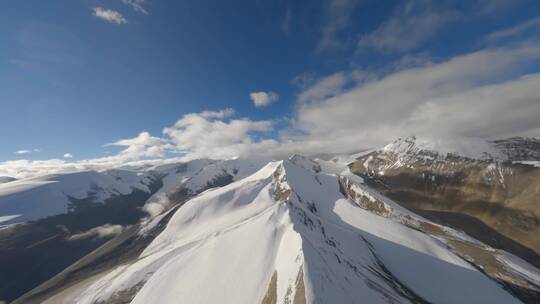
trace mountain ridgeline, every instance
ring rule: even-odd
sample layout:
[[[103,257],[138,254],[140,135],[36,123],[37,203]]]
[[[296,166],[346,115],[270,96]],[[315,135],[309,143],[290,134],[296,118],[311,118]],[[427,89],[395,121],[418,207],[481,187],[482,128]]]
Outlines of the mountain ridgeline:
[[[433,143],[412,137],[398,140],[381,149],[324,160],[295,155],[283,160],[204,160],[90,173],[73,173],[86,175],[76,183],[65,175],[9,181],[0,186],[0,213],[5,225],[0,231],[0,278],[0,299],[16,303],[78,303],[82,304],[159,303],[289,303],[540,303],[540,296],[539,221],[540,167],[540,140],[518,138],[491,142]],[[31,208],[10,206],[16,202],[55,207],[37,214]],[[37,276],[25,264],[41,267]],[[51,257],[64,263],[50,264]],[[37,252],[49,258],[40,259]]]

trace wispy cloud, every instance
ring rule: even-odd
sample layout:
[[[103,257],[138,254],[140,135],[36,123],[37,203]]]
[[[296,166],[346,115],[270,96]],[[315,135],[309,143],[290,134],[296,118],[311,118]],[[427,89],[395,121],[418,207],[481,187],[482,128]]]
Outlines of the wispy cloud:
[[[94,11],[93,15],[96,17],[111,23],[120,24],[127,24],[128,22],[126,18],[120,13],[116,11],[110,9],[106,9],[101,7],[97,7],[93,9]]]
[[[80,37],[63,27],[47,23],[37,22],[29,22],[24,24],[17,30],[15,44],[18,52],[14,53],[15,57],[10,60],[11,63],[19,67],[32,70],[32,72],[39,71],[45,71],[49,74],[52,73],[56,74],[67,66],[72,67],[78,67],[85,61],[81,56],[81,42]],[[49,78],[56,78],[48,76],[47,81],[54,81]]]
[[[147,132],[143,130],[137,137],[129,139],[125,139],[117,141],[113,143],[106,144],[105,146],[114,146],[127,147],[122,151],[120,152],[119,156],[125,157],[127,159],[132,159],[140,157],[161,157],[165,156],[165,150],[167,147],[167,142],[161,138],[152,136]]]
[[[63,158],[73,158],[73,155],[70,153],[65,153],[63,156]]]
[[[393,14],[376,29],[372,32],[361,37],[358,43],[358,51],[373,50],[381,52],[392,52],[397,51],[401,52],[414,49],[428,39],[434,36],[440,30],[460,17],[460,13],[451,9],[443,9],[427,1],[409,1],[396,8]]]
[[[356,0],[332,0],[327,2],[328,7],[325,9],[327,12],[323,26],[321,36],[317,46],[318,51],[337,49],[344,47],[344,42],[338,37],[340,32],[349,26],[351,16],[358,1]]]
[[[486,41],[492,42],[504,39],[511,38],[518,36],[526,32],[533,30],[540,31],[540,16],[527,20],[512,27],[497,31],[490,34],[486,37]]]
[[[41,152],[41,149],[36,148],[34,149],[22,149],[14,152],[14,154],[24,155],[26,154],[37,153]]]
[[[492,138],[518,135],[539,136],[540,98],[540,74],[528,74],[531,67],[540,63],[540,44],[536,41],[515,41],[502,47],[488,46],[474,52],[460,54],[444,59],[431,58],[427,53],[405,53],[393,68],[380,75],[369,75],[368,71],[345,69],[323,76],[305,74],[292,81],[300,86],[291,120],[284,126],[270,120],[257,120],[235,116],[235,111],[229,108],[217,111],[204,111],[182,115],[174,125],[164,128],[161,135],[144,131],[132,138],[125,138],[106,145],[120,147],[121,152],[107,157],[75,161],[70,159],[71,154],[66,153],[63,158],[37,161],[23,160],[0,162],[0,175],[21,177],[74,170],[109,168],[125,164],[156,163],[173,160],[169,159],[156,160],[171,153],[181,155],[175,159],[249,157],[282,157],[292,153],[343,153],[383,144],[399,136],[414,134],[426,137],[475,137]],[[369,47],[391,52],[414,49],[435,34],[418,31],[417,27],[442,27],[431,23],[450,22],[437,20],[442,14],[438,9],[431,8],[393,13],[395,21],[385,20],[371,35],[384,38],[371,43]],[[536,28],[540,22],[535,18],[512,27],[492,34],[490,39],[502,42],[507,38]],[[272,92],[254,92],[249,95],[255,106],[265,106],[277,100],[277,94]],[[414,43],[383,37],[387,35],[407,36],[410,30]],[[36,150],[26,149],[15,152],[24,156]],[[451,11],[447,20],[455,20]],[[344,27],[333,25],[335,30]]]
[[[143,5],[145,2],[145,0],[121,0],[122,2],[123,3],[130,6],[131,7],[136,11],[141,13],[148,14],[147,10],[143,7]]]
[[[282,31],[286,34],[284,35],[289,35],[291,29],[292,17],[292,11],[291,7],[287,7],[286,12],[285,10],[285,15],[282,22],[282,27],[281,25]]]
[[[207,119],[213,119],[211,118],[219,119],[223,119],[227,117],[233,116],[235,113],[234,109],[231,108],[227,108],[219,111],[203,111],[199,113],[200,116]]]
[[[175,123],[175,125],[164,129],[163,133],[175,150],[188,154],[188,158],[213,157],[229,157],[241,155],[239,146],[248,146],[256,142],[251,136],[253,132],[262,132],[271,131],[273,123],[267,120],[255,121],[245,118],[234,119],[229,117],[225,117],[221,115],[223,111],[215,112],[210,112],[206,111],[201,113],[193,113],[185,115]]]
[[[310,85],[314,82],[316,78],[316,74],[312,72],[304,72],[296,76],[291,80],[291,84],[292,84],[302,89],[303,89]]]
[[[250,98],[256,107],[265,107],[278,100],[279,99],[279,95],[277,93],[273,92],[254,92],[250,93]]]
[[[417,0],[419,1],[402,1],[394,10],[389,17],[384,20],[375,30],[366,34],[362,35],[357,44],[357,52],[372,51],[390,53],[401,53],[417,49],[426,42],[451,25],[460,22],[467,22],[474,18],[487,17],[502,13],[507,8],[517,2],[513,0],[474,0],[468,1],[461,6],[457,6],[451,1]]]
[[[513,48],[486,49],[452,58],[446,61],[421,67],[408,68],[394,72],[384,77],[366,82],[345,90],[337,84],[334,88],[334,93],[330,90],[333,86],[321,86],[326,89],[315,89],[319,83],[303,92],[320,91],[320,94],[310,93],[301,100],[295,120],[295,128],[300,129],[306,135],[299,139],[313,144],[312,148],[321,150],[351,150],[360,145],[367,146],[378,145],[391,140],[396,137],[413,134],[437,137],[452,137],[456,136],[489,138],[519,135],[530,135],[540,131],[537,118],[540,114],[539,93],[535,88],[540,80],[540,75],[535,74],[522,77],[519,71],[529,64],[540,61],[540,45],[524,45]],[[500,74],[504,74],[507,81],[500,81]]]
[[[324,99],[341,93],[343,88],[351,79],[343,72],[339,72],[322,78],[310,86],[305,88],[299,95],[298,98],[299,103],[302,104],[306,102],[312,102]]]

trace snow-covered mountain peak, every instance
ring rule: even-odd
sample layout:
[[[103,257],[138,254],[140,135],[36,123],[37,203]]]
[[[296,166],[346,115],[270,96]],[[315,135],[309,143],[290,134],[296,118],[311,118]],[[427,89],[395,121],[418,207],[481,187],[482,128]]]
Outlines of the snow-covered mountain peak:
[[[385,146],[378,151],[393,154],[399,159],[405,160],[417,156],[444,159],[449,155],[479,160],[509,161],[513,162],[534,161],[540,161],[540,139],[519,137],[490,141],[478,138],[473,138],[433,139],[410,136],[411,137],[399,138]]]
[[[104,302],[120,294],[130,297],[131,303],[175,303],[180,299],[187,303],[355,303],[360,299],[369,303],[416,303],[420,302],[477,303],[513,303],[518,302],[508,292],[457,254],[449,249],[448,240],[480,246],[479,243],[461,234],[426,221],[393,205],[393,202],[348,178],[322,172],[316,161],[300,156],[294,156],[286,160],[270,162],[255,173],[222,187],[210,189],[189,200],[175,211],[164,229],[136,260],[85,282],[83,290],[70,292],[72,302],[81,303]],[[434,278],[433,271],[442,274]]]
[[[288,161],[293,164],[315,172],[320,172],[321,168],[320,164],[316,161],[310,158],[301,155],[295,154],[290,157],[289,157]]]
[[[34,220],[70,211],[77,202],[98,203],[103,203],[108,199],[116,196],[127,195],[135,191],[150,192],[149,186],[154,180],[153,176],[145,173],[115,169],[99,172],[92,170],[67,173],[46,175],[17,180],[6,183],[0,184],[0,224],[18,223],[30,220]]]
[[[411,136],[410,137],[400,138],[385,146],[380,150],[395,154],[402,158],[409,156],[422,154],[426,156],[437,157],[443,158],[449,155],[464,157],[474,159],[504,159],[505,155],[490,142],[483,139],[473,138],[436,139],[422,138]]]

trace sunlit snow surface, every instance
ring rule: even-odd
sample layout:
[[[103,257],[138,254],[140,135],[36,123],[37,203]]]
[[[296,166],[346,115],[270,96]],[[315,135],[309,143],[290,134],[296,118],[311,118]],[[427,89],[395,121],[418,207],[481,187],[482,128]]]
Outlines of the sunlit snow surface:
[[[396,218],[380,216],[361,208],[340,192],[339,177],[334,174],[325,173],[310,160],[296,157],[289,160],[270,163],[254,174],[223,187],[207,191],[188,202],[176,211],[163,232],[156,237],[135,262],[117,267],[106,274],[95,277],[83,284],[84,288],[69,292],[69,297],[64,298],[65,303],[92,303],[107,300],[118,292],[133,290],[136,294],[131,303],[260,303],[267,294],[274,272],[277,279],[275,291],[276,303],[298,303],[298,298],[308,303],[407,303],[419,298],[435,303],[519,303],[500,286],[450,251],[442,241],[404,225]],[[508,259],[508,268],[519,264],[530,277],[537,274],[526,269],[531,265]]]
[[[245,177],[260,169],[268,161],[258,160],[194,160],[189,162],[158,166],[135,170],[114,169],[102,171],[84,171],[40,176],[0,183],[0,225],[18,223],[42,218],[67,212],[70,198],[79,199],[87,199],[92,202],[101,203],[112,196],[129,194],[135,189],[150,193],[149,184],[160,176],[164,185],[146,201],[144,208],[150,215],[158,215],[170,206],[168,196],[181,186],[195,193],[205,188],[208,183],[223,175],[230,175],[234,181]]]
[[[42,176],[18,180],[0,184],[0,224],[28,221],[67,212],[70,197],[77,199],[83,199],[87,198],[95,202],[102,202],[113,195],[123,195],[131,193],[135,188],[143,191],[148,192],[149,176],[135,172],[123,170],[109,170],[104,172],[86,171]]]

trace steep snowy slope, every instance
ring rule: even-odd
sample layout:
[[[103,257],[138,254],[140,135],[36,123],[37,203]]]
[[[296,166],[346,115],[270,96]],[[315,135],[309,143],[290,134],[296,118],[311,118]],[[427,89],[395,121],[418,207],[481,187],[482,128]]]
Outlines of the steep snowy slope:
[[[152,215],[157,215],[177,203],[179,203],[186,199],[207,189],[226,185],[232,182],[243,178],[257,171],[265,165],[268,161],[260,160],[237,159],[235,160],[217,160],[202,159],[190,161],[185,163],[181,163],[158,166],[150,169],[153,174],[162,177],[163,187],[149,198],[144,208]]]
[[[46,215],[57,215],[22,225],[5,226],[0,233],[0,300],[11,301],[32,290],[62,272],[70,265],[93,251],[119,233],[126,243],[133,240],[130,244],[134,257],[153,239],[152,228],[159,225],[165,215],[153,217],[169,208],[174,208],[195,195],[209,188],[224,185],[253,173],[262,167],[265,163],[248,160],[195,160],[190,162],[161,166],[148,166],[126,170],[110,170],[102,172],[86,172],[49,176],[27,180],[19,187],[13,187],[9,203],[19,204],[37,216],[34,208],[38,206],[44,209]],[[140,231],[136,228],[143,224],[145,229]],[[126,252],[125,248],[119,251],[123,256]],[[14,221],[18,220],[17,216],[13,216]],[[64,213],[67,210],[75,212]],[[15,271],[17,276],[13,277]]]
[[[152,180],[151,175],[123,170],[110,170],[105,172],[85,171],[73,173],[50,175],[18,180],[0,184],[0,224],[12,224],[41,218],[66,212],[73,208],[77,208],[77,204],[83,201],[91,203],[101,203],[112,196],[130,194],[135,188],[149,193],[148,186]]]
[[[136,260],[87,279],[49,299],[46,303],[239,303],[386,303],[520,303],[509,291],[516,293],[510,284],[534,290],[540,277],[538,270],[513,256],[501,254],[461,233],[432,223],[400,207],[393,202],[348,178],[322,172],[319,163],[296,156],[288,160],[270,163],[256,173],[226,186],[207,191],[188,201],[176,211],[164,229]],[[481,254],[499,258],[501,266],[484,264],[486,259],[477,259]],[[492,272],[487,266],[497,268]]]

